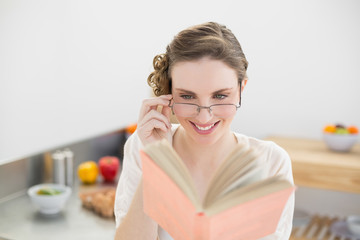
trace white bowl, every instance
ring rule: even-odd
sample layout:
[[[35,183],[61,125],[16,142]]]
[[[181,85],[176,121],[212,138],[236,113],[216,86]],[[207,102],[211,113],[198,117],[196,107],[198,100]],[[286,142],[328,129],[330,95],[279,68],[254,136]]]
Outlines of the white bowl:
[[[345,152],[350,151],[350,150],[355,143],[356,143],[358,135],[356,134],[338,134],[324,133],[323,136],[323,138],[328,148],[334,151]]]
[[[59,184],[41,184],[33,186],[32,187],[28,189],[28,194],[30,197],[32,202],[42,214],[55,214],[61,211],[71,194],[71,188],[67,186]],[[44,189],[42,188],[49,188],[57,190],[61,192],[61,193],[54,195],[44,195],[36,193],[41,189]]]
[[[346,220],[347,225],[350,231],[355,235],[360,236],[360,216],[354,215],[350,216],[348,216]]]

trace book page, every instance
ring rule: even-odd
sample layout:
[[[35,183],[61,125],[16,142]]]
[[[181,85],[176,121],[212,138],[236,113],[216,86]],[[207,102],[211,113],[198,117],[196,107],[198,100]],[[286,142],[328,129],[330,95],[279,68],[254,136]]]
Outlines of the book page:
[[[210,182],[208,186],[208,190],[203,203],[204,207],[208,207],[215,201],[222,197],[229,192],[237,188],[252,182],[254,182],[264,178],[263,173],[264,173],[262,163],[257,158],[259,154],[254,150],[243,144],[239,144],[227,157],[216,171]]]
[[[265,169],[259,165],[258,164],[254,167],[246,170],[238,176],[234,175],[234,177],[230,179],[229,178],[229,183],[220,194],[218,198],[213,199],[213,201],[215,201],[219,198],[224,196],[232,191],[236,189],[264,179],[265,173]]]
[[[175,182],[194,205],[198,209],[201,205],[198,194],[194,185],[193,180],[187,168],[183,162],[170,144],[166,139],[164,139],[151,144],[149,144],[145,147],[144,152],[148,154],[155,163]]]

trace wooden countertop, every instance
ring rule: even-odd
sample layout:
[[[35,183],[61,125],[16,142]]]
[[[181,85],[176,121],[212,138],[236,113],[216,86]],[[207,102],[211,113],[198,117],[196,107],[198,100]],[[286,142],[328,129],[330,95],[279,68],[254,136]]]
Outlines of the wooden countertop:
[[[326,146],[324,142],[320,140],[292,138],[273,136],[266,139],[275,142],[286,150],[291,157],[295,184],[299,186],[313,187],[332,190],[360,193],[360,144],[356,144],[349,152],[344,153],[331,151]]]

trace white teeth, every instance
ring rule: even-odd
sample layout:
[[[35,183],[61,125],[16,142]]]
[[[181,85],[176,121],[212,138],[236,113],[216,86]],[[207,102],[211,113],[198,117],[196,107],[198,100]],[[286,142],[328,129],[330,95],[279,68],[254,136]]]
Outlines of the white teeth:
[[[215,124],[216,123],[213,124],[206,127],[201,127],[195,124],[195,125],[198,129],[203,131],[211,129]]]

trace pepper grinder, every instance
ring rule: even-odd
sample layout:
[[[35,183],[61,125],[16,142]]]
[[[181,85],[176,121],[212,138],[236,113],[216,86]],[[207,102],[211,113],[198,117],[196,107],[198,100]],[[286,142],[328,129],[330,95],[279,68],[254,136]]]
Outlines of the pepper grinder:
[[[63,153],[65,157],[65,163],[66,167],[65,174],[66,177],[65,182],[66,185],[71,187],[73,184],[73,180],[74,176],[73,171],[74,153],[68,148],[67,148],[65,149],[64,149]]]
[[[65,157],[62,151],[57,150],[52,156],[53,162],[53,182],[57,184],[61,184],[65,185]]]

